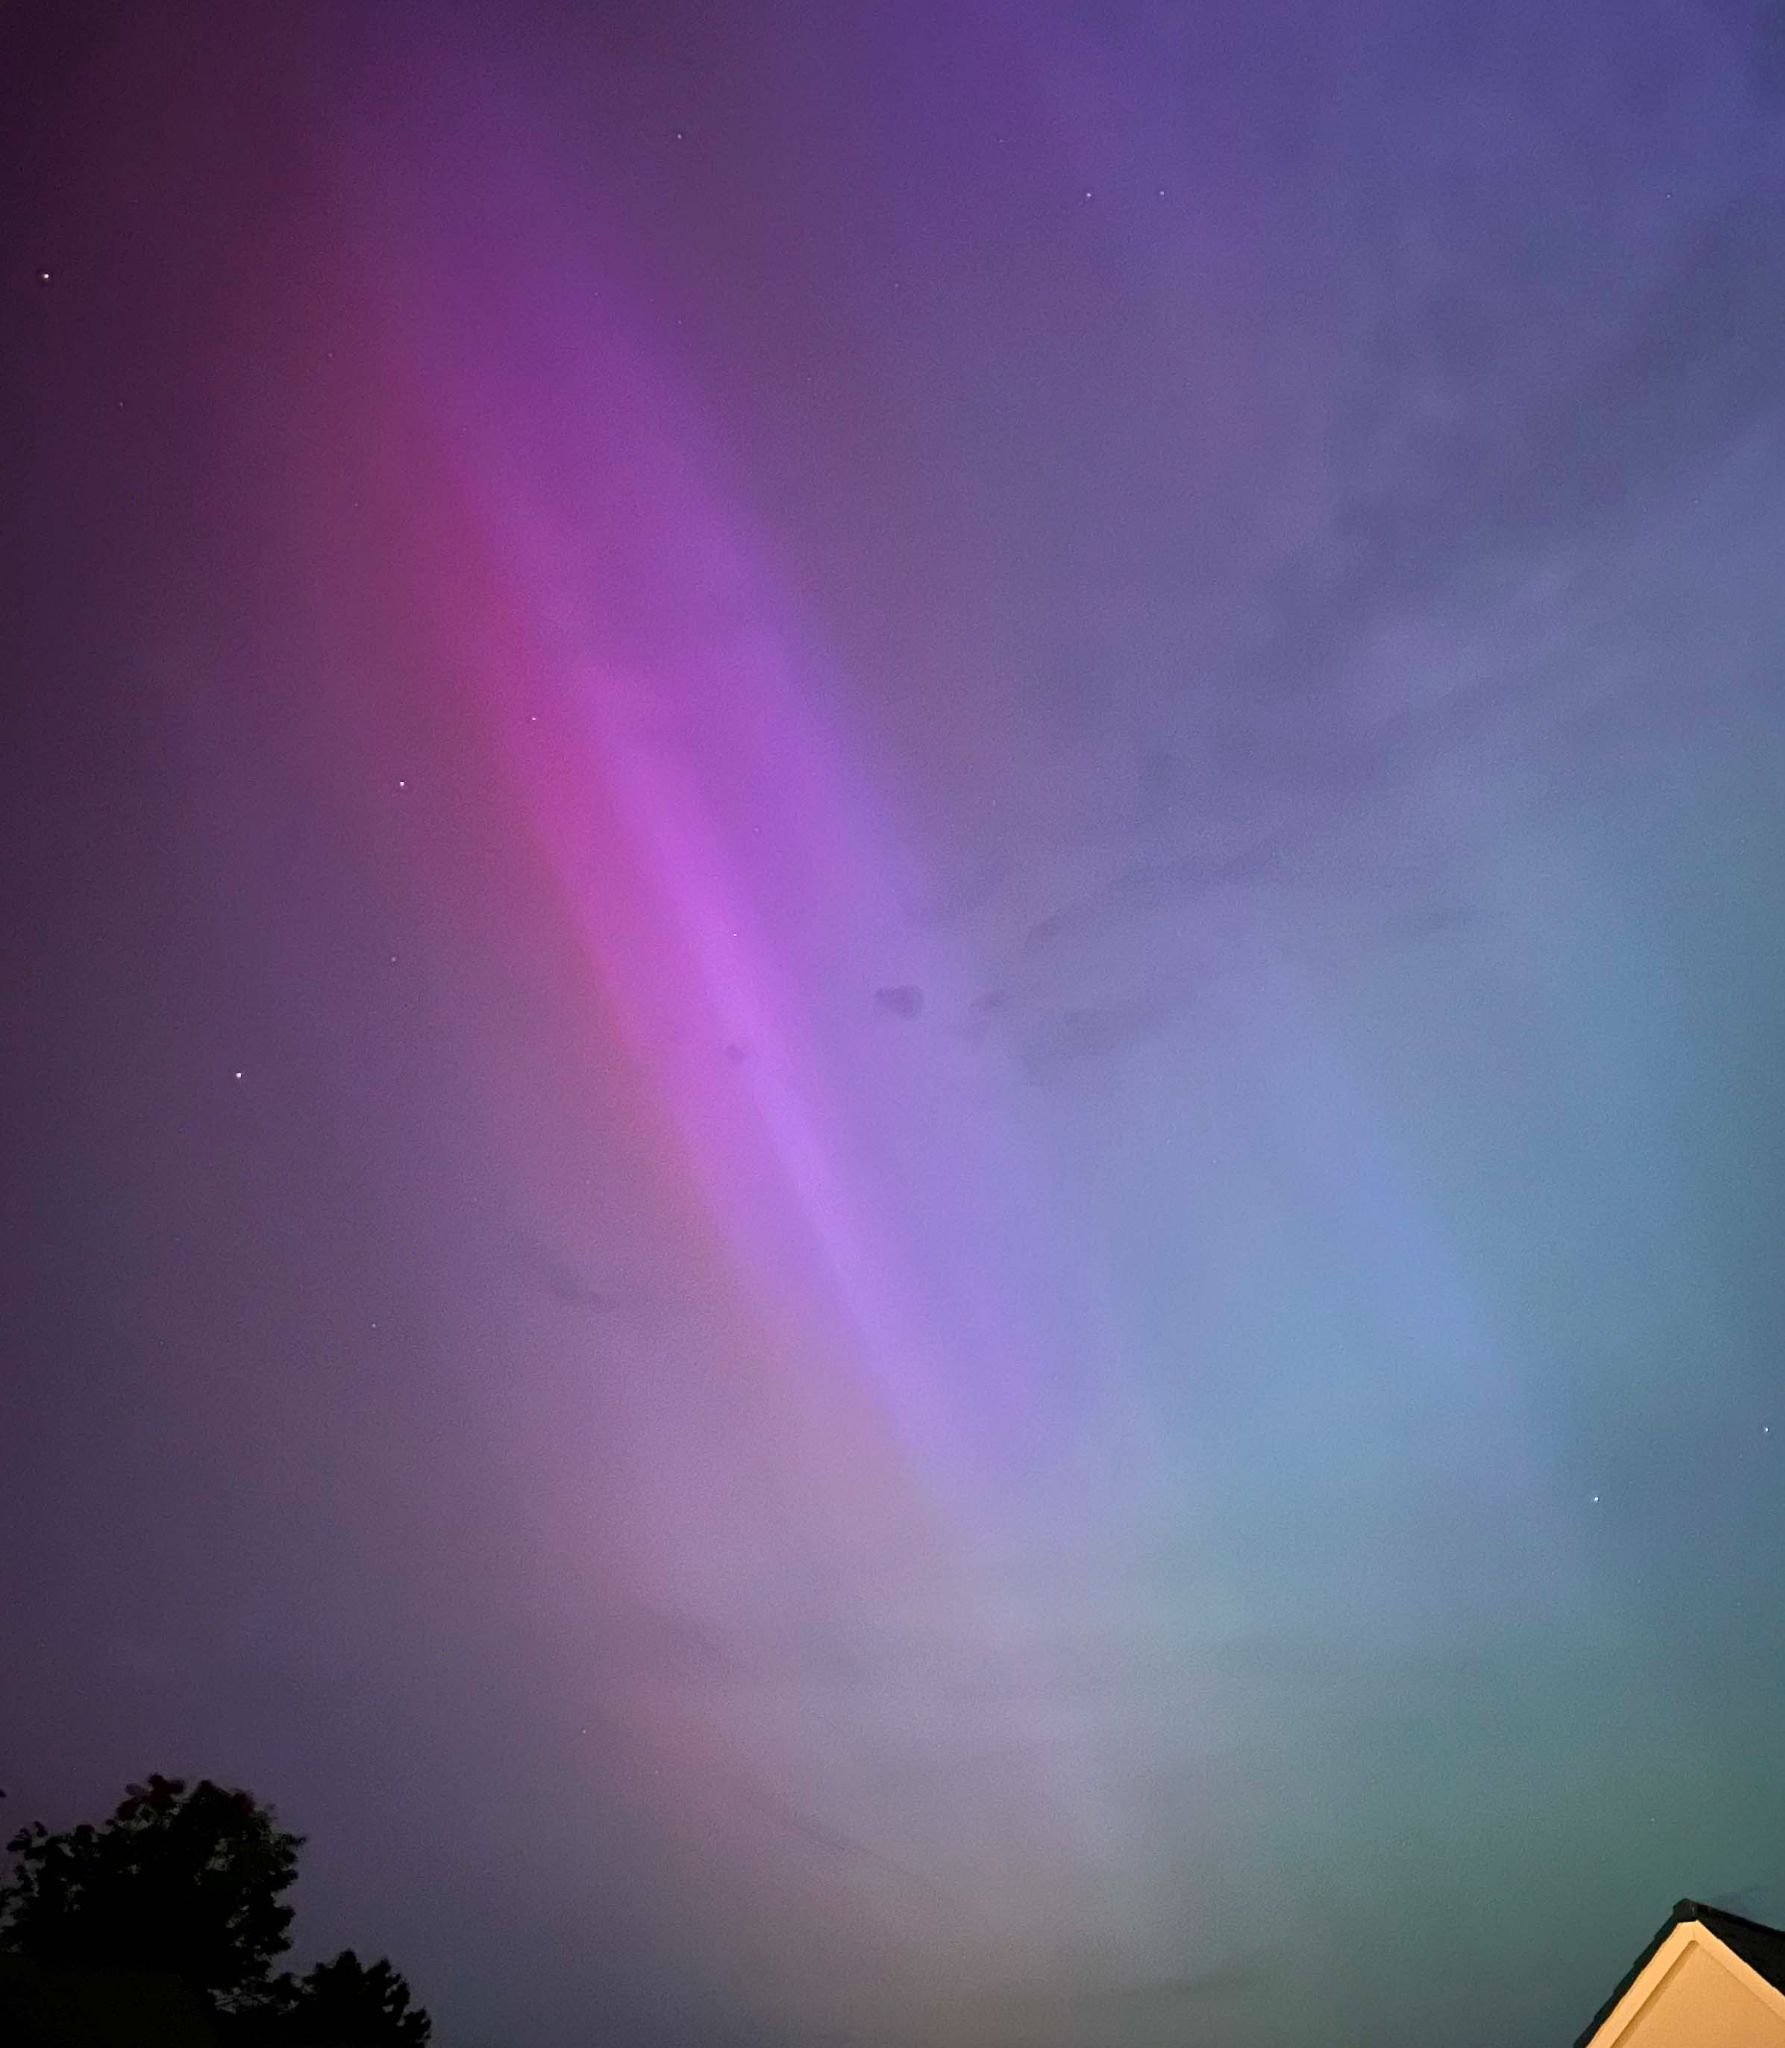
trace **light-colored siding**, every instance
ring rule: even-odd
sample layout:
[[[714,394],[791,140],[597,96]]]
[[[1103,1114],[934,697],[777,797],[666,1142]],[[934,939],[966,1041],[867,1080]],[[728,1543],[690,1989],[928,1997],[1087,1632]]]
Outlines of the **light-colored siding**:
[[[1688,1923],[1675,1929],[1593,2038],[1592,2048],[1785,2048],[1785,1998],[1701,1926]]]

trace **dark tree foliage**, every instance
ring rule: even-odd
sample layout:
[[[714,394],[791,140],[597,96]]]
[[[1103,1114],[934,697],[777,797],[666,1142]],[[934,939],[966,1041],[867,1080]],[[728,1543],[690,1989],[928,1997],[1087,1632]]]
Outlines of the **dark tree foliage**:
[[[350,1949],[331,1961],[317,1966],[302,1980],[285,1979],[290,2000],[272,2037],[284,2048],[424,2048],[432,2031],[427,2013],[412,2004],[410,1990],[403,1976],[385,1959],[364,1966]]]
[[[172,1976],[116,1972],[48,1972],[20,1956],[0,1952],[0,2041],[7,2048],[219,2048],[215,2023],[201,2002]]]
[[[0,1887],[0,1944],[52,1972],[138,1972],[173,1975],[214,2009],[226,2011],[265,1987],[272,1962],[288,1948],[292,1910],[280,1901],[295,1879],[300,1838],[279,1828],[275,1816],[245,1792],[157,1776],[132,1787],[107,1822],[53,1834],[40,1822],[25,1827],[6,1845],[16,1861],[10,1882]]]
[[[107,1822],[54,1833],[39,1823],[22,1828],[7,1845],[14,1867],[0,1889],[0,2034],[11,2048],[309,2048],[424,2048],[432,2026],[388,1961],[363,1965],[351,1950],[300,1978],[271,1971],[288,1946],[292,1910],[281,1900],[296,1878],[300,1840],[246,1792],[154,1776],[132,1787]]]

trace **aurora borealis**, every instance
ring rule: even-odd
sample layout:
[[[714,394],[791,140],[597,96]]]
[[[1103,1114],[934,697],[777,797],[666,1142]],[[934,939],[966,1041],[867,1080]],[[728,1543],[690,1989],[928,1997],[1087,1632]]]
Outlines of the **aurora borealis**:
[[[1570,2039],[1682,1893],[1785,1918],[1785,1371],[1781,1367],[1785,952],[1785,43],[1760,0],[1580,7],[1050,0],[512,0],[148,8],[15,2],[2,12],[5,471],[7,1382],[0,1394],[0,1784],[57,1820],[154,1768],[249,1784],[308,1836],[303,1923],[398,1957],[449,2047],[1529,2048]]]

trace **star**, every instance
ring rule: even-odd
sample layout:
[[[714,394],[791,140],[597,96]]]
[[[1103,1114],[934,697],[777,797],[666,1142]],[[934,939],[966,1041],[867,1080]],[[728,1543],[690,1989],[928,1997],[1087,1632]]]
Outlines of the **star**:
[[[396,785],[399,790],[406,790],[407,786],[406,780],[399,778]]]
[[[233,1078],[239,1082],[244,1078],[243,1070],[234,1070],[233,1074]]]
[[[1600,1495],[1596,1493],[1590,1497],[1593,1504],[1598,1504],[1600,1500]]]
[[[51,281],[51,272],[44,270],[38,273],[39,282],[45,284]]]

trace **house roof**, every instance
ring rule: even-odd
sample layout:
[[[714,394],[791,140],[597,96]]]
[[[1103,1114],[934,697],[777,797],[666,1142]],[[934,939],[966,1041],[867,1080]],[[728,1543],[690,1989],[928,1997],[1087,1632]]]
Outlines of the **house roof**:
[[[1575,2043],[1573,2048],[1588,2048],[1630,1986],[1677,1926],[1689,1922],[1698,1922],[1767,1982],[1785,1993],[1785,1932],[1721,1909],[1683,1898],[1622,1978]]]

